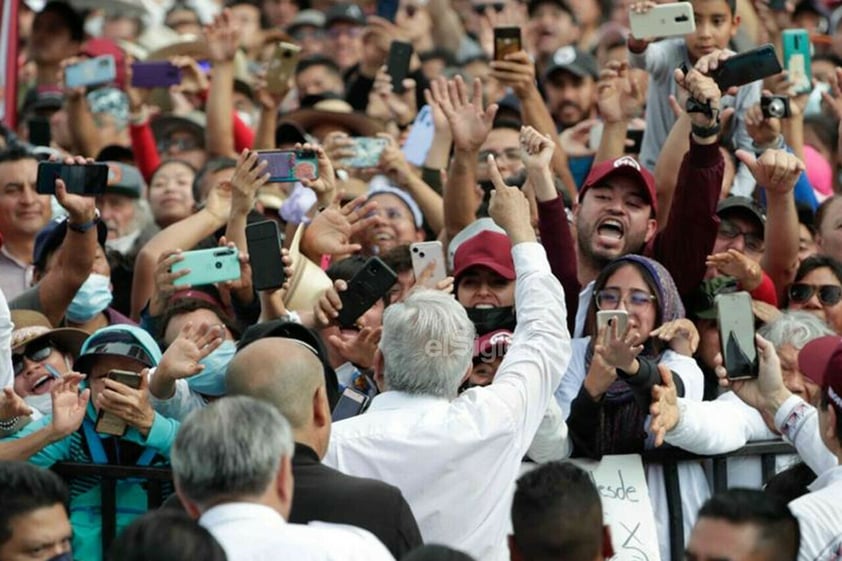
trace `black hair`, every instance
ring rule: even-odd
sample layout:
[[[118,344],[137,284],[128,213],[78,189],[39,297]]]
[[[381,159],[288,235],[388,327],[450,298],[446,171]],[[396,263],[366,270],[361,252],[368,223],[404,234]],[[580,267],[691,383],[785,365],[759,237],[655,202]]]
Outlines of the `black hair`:
[[[736,6],[736,0],[725,0],[728,6],[731,13],[732,18],[736,16],[737,15]],[[692,0],[688,0],[691,2],[692,4]]]
[[[815,235],[816,231],[815,213],[812,207],[808,204],[801,202],[796,202],[796,207],[798,215],[799,223],[805,226],[809,230],[812,235]]]
[[[52,472],[35,466],[25,462],[0,462],[0,529],[0,547],[12,537],[11,523],[14,518],[25,515],[35,510],[60,505],[69,513],[69,496],[66,485],[59,476]]]
[[[209,159],[195,175],[192,187],[194,200],[198,205],[201,200],[201,185],[207,176],[223,170],[236,168],[237,164],[237,160],[226,156],[217,156]]]
[[[26,159],[39,160],[33,152],[23,145],[18,143],[11,143],[4,151],[0,152],[0,163],[9,162],[15,162]]]
[[[397,245],[379,257],[396,273],[401,273],[411,271],[413,270],[410,248],[409,244]]]
[[[164,340],[167,328],[171,320],[175,317],[201,309],[208,309],[217,315],[224,326],[230,331],[235,340],[240,338],[241,330],[234,319],[221,307],[199,298],[184,297],[174,300],[170,300],[166,309],[158,321],[157,341],[162,351],[166,349],[167,345]],[[190,289],[193,291],[204,292],[217,301],[221,301],[219,292],[211,285]]]
[[[501,118],[499,119],[495,119],[492,126],[492,129],[508,129],[513,130],[519,133],[522,127],[522,122],[518,120],[507,118]]]
[[[268,18],[263,9],[262,2],[257,0],[228,0],[224,3],[226,8],[230,8],[241,5],[251,6],[257,10],[259,14],[260,27],[265,30],[272,27],[271,23]]]
[[[474,558],[465,553],[446,546],[426,544],[418,547],[414,549],[401,558],[401,561],[474,561]]]
[[[567,561],[591,561],[601,553],[603,548],[603,511],[598,492],[589,474],[582,469],[568,462],[548,462],[518,478],[511,510],[514,542],[524,558],[533,561],[560,559]]]
[[[788,468],[780,472],[769,479],[763,489],[765,493],[775,497],[787,503],[788,503],[810,492],[808,486],[816,479],[816,475],[808,465],[802,462],[800,462],[795,465]]]
[[[823,223],[829,208],[833,203],[842,199],[842,195],[832,195],[826,199],[821,203],[816,211],[814,225],[817,232],[821,232]]]
[[[191,559],[207,561],[225,561],[227,558],[224,550],[209,531],[190,518],[186,513],[171,509],[163,509],[150,512],[132,522],[115,540],[111,545],[107,559],[111,561],[146,561],[152,559],[159,561],[181,561]]]
[[[340,68],[332,58],[321,55],[314,55],[299,60],[296,66],[294,73],[296,77],[311,67],[320,66],[327,68],[329,72],[339,77],[342,77],[342,73]]]
[[[757,540],[754,547],[755,552],[760,549],[765,550],[770,561],[791,561],[797,558],[800,545],[800,532],[798,520],[792,513],[786,502],[779,498],[755,489],[733,488],[717,494],[705,502],[699,511],[698,518],[710,518],[724,520],[733,524],[749,524],[758,528]]]
[[[842,284],[842,263],[829,256],[819,254],[815,254],[808,257],[801,262],[794,277],[793,282],[799,282],[811,272],[818,269],[827,268],[831,271],[838,281]],[[782,309],[786,309],[789,305],[788,290],[785,294]]]
[[[817,53],[811,56],[811,62],[822,61],[829,62],[835,66],[842,66],[842,58],[830,52],[824,53]]]
[[[35,19],[40,18],[42,14],[50,13],[54,13],[58,15],[60,20],[64,23],[70,32],[71,38],[74,42],[82,42],[85,36],[84,27],[84,19],[81,14],[65,1],[61,0],[50,0],[41,11],[36,14]]]
[[[131,165],[136,166],[133,149],[115,144],[111,144],[102,148],[95,158],[95,160],[99,162],[108,161],[115,161]]]

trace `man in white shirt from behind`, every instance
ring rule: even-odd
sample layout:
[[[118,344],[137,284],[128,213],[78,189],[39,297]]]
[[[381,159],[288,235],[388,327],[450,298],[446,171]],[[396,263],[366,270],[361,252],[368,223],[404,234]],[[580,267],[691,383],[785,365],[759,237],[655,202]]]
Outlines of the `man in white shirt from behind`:
[[[528,204],[520,190],[496,182],[489,209],[490,215],[511,237],[516,276],[515,301],[518,321],[511,345],[490,386],[469,389],[457,397],[459,387],[471,370],[474,329],[463,307],[450,296],[440,292],[420,290],[385,310],[381,342],[375,358],[375,378],[383,392],[374,398],[366,414],[335,423],[325,463],[352,475],[381,479],[400,488],[413,510],[425,543],[440,543],[466,552],[483,561],[502,561],[508,558],[506,539],[511,489],[519,473],[519,467],[570,358],[570,344],[563,290],[550,270],[543,247],[537,242],[530,221]]]
[[[307,525],[290,524],[286,522],[292,503],[293,479],[291,463],[294,447],[290,425],[278,411],[267,403],[248,397],[227,397],[192,413],[181,426],[172,450],[171,460],[177,493],[187,512],[209,531],[225,550],[228,561],[250,561],[284,559],[300,561],[394,561],[387,549],[368,531],[348,526],[313,522]]]

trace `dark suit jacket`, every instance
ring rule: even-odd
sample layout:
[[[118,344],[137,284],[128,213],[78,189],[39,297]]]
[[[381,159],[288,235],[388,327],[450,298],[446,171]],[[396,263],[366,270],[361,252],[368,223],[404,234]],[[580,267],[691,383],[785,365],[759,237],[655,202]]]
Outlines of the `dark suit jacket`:
[[[398,488],[376,480],[349,476],[321,463],[315,451],[303,444],[296,443],[294,457],[292,462],[294,482],[293,501],[289,522],[305,524],[314,521],[346,524],[369,530],[385,545],[396,559],[400,559],[404,554],[422,544],[422,539],[414,516]]]

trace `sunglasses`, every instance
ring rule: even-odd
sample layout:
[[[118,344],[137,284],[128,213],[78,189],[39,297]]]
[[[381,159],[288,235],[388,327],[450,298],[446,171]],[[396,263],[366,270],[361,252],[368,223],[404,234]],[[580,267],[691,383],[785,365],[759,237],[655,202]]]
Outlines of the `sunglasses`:
[[[834,285],[814,285],[803,283],[794,283],[788,287],[788,296],[790,301],[801,304],[805,303],[811,299],[817,292],[819,303],[823,306],[833,306],[842,301],[842,286]]]
[[[620,290],[615,288],[607,288],[598,292],[595,297],[597,308],[600,310],[614,310],[618,309],[621,302],[624,302],[627,309],[639,309],[647,306],[655,301],[656,297],[650,293],[640,290],[631,290],[624,299]]]
[[[502,2],[489,3],[475,4],[474,3],[473,8],[474,12],[478,15],[484,15],[487,9],[492,8],[495,12],[499,13],[503,11],[505,7],[505,3]]]
[[[722,220],[717,234],[729,240],[735,239],[742,235],[746,249],[754,253],[759,253],[763,252],[765,246],[763,236],[748,232],[743,231],[735,224],[727,220]]]
[[[26,347],[22,353],[16,353],[12,355],[12,360],[13,372],[15,376],[19,375],[24,369],[24,358],[32,362],[39,363],[44,361],[51,355],[55,348],[50,342],[40,342],[36,345],[30,345]]]

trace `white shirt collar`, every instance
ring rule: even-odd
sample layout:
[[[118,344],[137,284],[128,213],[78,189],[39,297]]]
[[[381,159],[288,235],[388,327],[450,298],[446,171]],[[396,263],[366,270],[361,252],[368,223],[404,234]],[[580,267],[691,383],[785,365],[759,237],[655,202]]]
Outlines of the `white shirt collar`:
[[[433,396],[412,394],[400,391],[386,391],[375,396],[372,401],[367,411],[405,409],[403,410],[424,409],[435,404],[448,403],[447,398]]]
[[[286,524],[286,522],[280,513],[270,507],[256,503],[246,502],[232,502],[218,505],[211,508],[201,515],[199,522],[204,526],[210,528],[237,521],[254,520],[271,521],[278,524]]]
[[[808,485],[808,489],[812,492],[820,490],[837,482],[842,482],[842,465],[839,465],[826,471],[817,477],[812,483]]]

